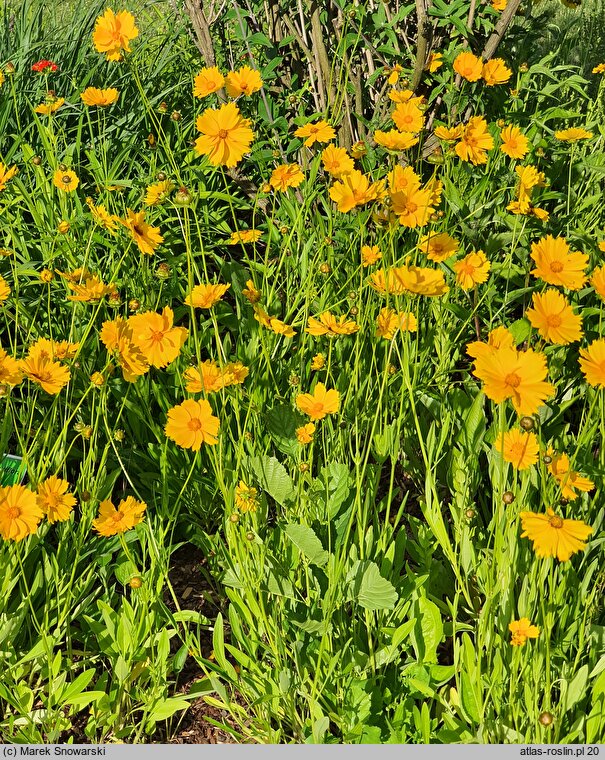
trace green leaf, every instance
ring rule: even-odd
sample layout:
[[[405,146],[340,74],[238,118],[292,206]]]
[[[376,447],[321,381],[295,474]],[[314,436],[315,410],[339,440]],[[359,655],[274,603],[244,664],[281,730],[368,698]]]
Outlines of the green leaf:
[[[321,567],[327,563],[329,556],[329,552],[325,551],[319,539],[311,528],[307,526],[290,523],[286,526],[285,533],[300,551],[306,556],[310,563]]]
[[[475,692],[475,688],[470,678],[466,672],[461,672],[460,689],[460,695],[462,706],[465,711],[474,723],[480,723],[481,719],[478,699]]]
[[[280,450],[287,455],[294,456],[300,447],[296,438],[296,428],[301,424],[300,419],[290,406],[284,404],[276,406],[267,412],[266,419],[267,430]]]
[[[437,648],[443,636],[443,626],[438,606],[425,597],[420,597],[415,604],[415,611],[416,623],[411,635],[413,645],[418,659],[423,662],[432,663],[437,663]]]
[[[177,712],[188,709],[190,704],[185,700],[181,698],[172,697],[159,701],[148,716],[148,722],[153,723],[168,719]]]
[[[264,457],[250,457],[248,461],[251,468],[255,475],[260,486],[278,503],[283,506],[288,501],[292,499],[294,495],[294,485],[284,466],[274,457],[262,456]]]
[[[398,599],[397,591],[389,581],[381,576],[378,566],[373,562],[368,562],[362,577],[357,597],[358,604],[368,610],[393,609]],[[364,562],[359,564],[363,566]]]
[[[586,687],[588,680],[588,676],[589,670],[587,665],[583,665],[577,672],[568,684],[563,701],[564,708],[564,712],[568,711],[576,705],[586,694]]]

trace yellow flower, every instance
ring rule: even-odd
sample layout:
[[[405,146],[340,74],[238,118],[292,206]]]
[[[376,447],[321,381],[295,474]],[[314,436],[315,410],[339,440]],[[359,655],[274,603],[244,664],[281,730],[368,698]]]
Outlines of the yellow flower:
[[[500,148],[501,152],[514,159],[523,159],[529,150],[529,141],[516,125],[510,125],[501,130],[500,137],[502,141]]]
[[[500,12],[506,9],[508,2],[508,0],[491,0],[491,4],[493,9],[499,12]]]
[[[218,392],[229,384],[229,375],[227,369],[219,367],[213,360],[206,360],[198,365],[198,367],[191,367],[187,369],[183,376],[186,383],[186,389],[188,393],[200,393],[209,394]]]
[[[304,175],[299,165],[295,163],[291,164],[283,164],[274,169],[270,178],[269,183],[273,189],[286,192],[289,187],[297,187],[304,181]]]
[[[312,359],[310,367],[312,371],[317,371],[322,369],[325,365],[325,355],[320,353],[315,355]],[[1,356],[0,359],[1,361]]]
[[[4,278],[0,274],[0,304],[7,299],[11,292],[11,290],[8,284]]]
[[[593,137],[593,133],[581,128],[568,128],[568,129],[557,131],[554,135],[556,139],[565,142],[575,142],[584,139],[588,139]]]
[[[0,192],[4,190],[7,184],[18,172],[16,165],[8,168],[4,163],[0,162]]]
[[[488,279],[491,263],[486,257],[484,252],[480,250],[476,252],[472,252],[460,260],[454,263],[453,268],[456,274],[456,283],[465,290],[469,290],[484,282]]]
[[[154,227],[145,222],[145,211],[133,212],[129,207],[127,210],[128,217],[124,220],[120,219],[120,223],[126,227],[130,232],[132,239],[137,245],[142,254],[153,255],[156,248],[164,239],[158,227]]]
[[[434,132],[437,137],[442,140],[448,142],[456,141],[464,135],[465,129],[464,124],[459,124],[454,127],[450,127],[440,126],[436,128]]]
[[[308,444],[312,442],[316,427],[313,423],[308,423],[295,429],[296,435],[298,442],[302,445]]]
[[[591,385],[598,388],[605,388],[605,339],[598,339],[589,344],[586,349],[580,349],[580,364],[581,370],[585,377],[586,382]]]
[[[252,280],[246,280],[246,287],[242,291],[242,295],[252,304],[257,303],[261,299],[262,295],[261,291],[256,288]]]
[[[159,368],[165,367],[176,359],[188,336],[187,328],[173,326],[173,310],[165,306],[161,314],[154,312],[146,312],[131,316],[128,320],[128,324],[132,332],[131,340],[134,345],[142,354],[149,365]]]
[[[550,507],[545,515],[531,512],[521,512],[520,515],[523,532],[521,538],[529,538],[533,543],[533,548],[538,557],[554,557],[563,562],[568,561],[574,553],[584,550],[586,542],[593,529],[582,521],[564,519],[555,514]]]
[[[512,71],[507,68],[503,59],[497,58],[488,61],[483,65],[482,76],[487,86],[492,86],[508,82],[512,75]]]
[[[410,228],[414,228],[418,226],[425,226],[430,220],[430,218],[434,211],[434,202],[432,189],[426,187],[422,189],[418,188],[412,186],[409,191],[397,191],[391,193],[391,205],[392,211],[399,219],[399,223],[404,226]]]
[[[400,72],[403,71],[403,66],[397,64],[391,68],[387,81],[389,85],[395,85],[398,81]]]
[[[53,185],[58,188],[66,192],[71,192],[75,190],[80,182],[74,171],[57,169],[54,173],[53,178]]]
[[[254,243],[258,241],[262,235],[261,230],[252,229],[246,230],[236,231],[232,233],[230,238],[227,242],[228,245],[232,245]]]
[[[6,385],[13,386],[17,385],[22,381],[23,377],[22,370],[21,372],[19,361],[8,355],[6,351],[0,346],[0,385]]]
[[[307,147],[311,148],[316,141],[322,143],[329,142],[335,138],[336,134],[334,128],[325,121],[321,120],[315,123],[309,123],[297,129],[294,133],[295,137],[306,138],[303,143]]]
[[[397,105],[391,116],[394,123],[401,132],[416,133],[420,131],[424,124],[424,117],[423,113],[418,106],[410,100],[397,104]]]
[[[333,389],[327,390],[323,383],[317,383],[313,392],[314,393],[298,394],[296,398],[296,404],[300,411],[309,416],[312,421],[321,420],[329,414],[334,414],[338,412],[340,403],[340,395],[338,391]]]
[[[522,646],[526,643],[527,639],[534,639],[538,637],[540,632],[536,626],[531,624],[530,619],[524,617],[517,621],[512,621],[509,625],[509,630],[512,634],[511,639],[511,646]],[[506,0],[503,1],[506,5]]]
[[[80,96],[85,105],[90,106],[94,106],[105,107],[111,105],[116,102],[119,96],[118,90],[114,88],[100,89],[93,87],[88,87]]]
[[[59,521],[67,521],[77,501],[75,497],[70,493],[68,493],[69,486],[68,482],[53,475],[37,486],[37,505],[46,516],[50,524]]]
[[[533,307],[527,310],[526,315],[533,327],[537,329],[541,337],[548,341],[560,345],[564,345],[580,340],[583,334],[581,317],[574,313],[570,304],[561,293],[551,287],[542,294],[533,293]]]
[[[578,496],[575,489],[585,492],[588,492],[594,489],[594,483],[589,479],[583,476],[578,472],[571,469],[568,455],[564,453],[557,454],[550,447],[547,452],[551,460],[548,466],[548,470],[558,483],[561,489],[561,496],[570,501],[575,500]]]
[[[502,454],[504,460],[512,464],[515,469],[522,470],[528,469],[538,461],[539,449],[539,444],[536,435],[532,432],[526,433],[516,429],[508,431],[502,436],[499,434],[494,444],[495,449]]]
[[[242,512],[254,512],[257,510],[258,502],[257,498],[258,494],[257,489],[249,486],[241,479],[235,490],[235,506]]]
[[[569,246],[565,239],[561,237],[555,238],[549,235],[531,244],[531,257],[536,264],[536,268],[531,271],[532,275],[550,284],[564,287],[570,290],[578,290],[583,287],[586,279],[584,272],[588,264],[588,256],[580,252],[570,252]]]
[[[105,285],[97,275],[89,276],[82,282],[74,281],[68,281],[68,288],[74,291],[76,295],[68,296],[68,300],[82,302],[95,302],[106,296],[116,296],[117,292],[114,284]]]
[[[596,66],[592,69],[592,73],[595,74],[600,74],[605,73],[605,63],[601,63]]]
[[[291,326],[276,318],[268,315],[262,308],[257,305],[254,305],[254,318],[264,327],[271,330],[277,334],[283,335],[288,338],[291,338],[297,333]]]
[[[605,265],[594,269],[590,279],[590,283],[601,300],[605,302]]]
[[[431,73],[433,73],[439,69],[443,64],[443,57],[442,53],[436,52],[431,52],[428,58],[425,68]]]
[[[217,109],[208,109],[196,119],[196,129],[203,134],[195,141],[195,148],[198,154],[207,155],[211,164],[215,166],[222,165],[229,167],[233,167],[242,160],[245,153],[249,152],[254,137],[250,120],[243,118],[235,103],[230,102]]]
[[[217,67],[203,68],[196,76],[194,80],[193,95],[197,98],[203,98],[221,89],[225,83],[225,78]]]
[[[100,535],[107,537],[123,533],[133,528],[137,525],[142,522],[147,505],[143,502],[135,500],[132,496],[128,496],[125,500],[121,500],[117,508],[113,504],[110,500],[102,501],[99,506],[99,515],[97,519],[92,522],[93,526]]]
[[[28,379],[38,385],[49,394],[54,395],[58,394],[70,380],[70,372],[68,368],[46,356],[38,355],[29,355],[19,362],[19,369]]]
[[[415,315],[410,312],[403,312],[397,313],[393,310],[389,308],[383,308],[380,312],[376,320],[377,329],[376,330],[376,336],[388,340],[392,340],[397,330],[404,332],[417,332],[417,321]]]
[[[259,91],[263,86],[263,82],[259,72],[246,65],[235,71],[228,73],[226,77],[226,89],[229,96],[235,98],[241,95],[248,96],[255,92]]]
[[[425,254],[429,260],[437,262],[442,262],[454,255],[457,251],[459,247],[459,241],[452,237],[446,233],[430,233],[421,238],[418,247]]]
[[[223,296],[230,287],[230,284],[213,284],[205,283],[195,286],[192,290],[190,294],[186,296],[184,303],[194,308],[199,308],[210,309],[221,300]]]
[[[443,271],[439,269],[426,268],[413,266],[394,267],[391,271],[396,280],[402,285],[404,291],[418,295],[422,295],[428,297],[437,297],[443,295],[448,292],[449,288],[446,284]]]
[[[334,183],[330,189],[329,193],[330,197],[337,205],[339,211],[345,213],[356,207],[374,201],[383,195],[384,184],[382,181],[370,183],[367,177],[358,170],[353,170],[351,173],[343,177],[341,181]]]
[[[454,71],[461,77],[470,82],[476,82],[482,77],[483,69],[483,64],[480,58],[467,51],[459,54],[456,58],[453,65]]]
[[[166,179],[152,184],[147,187],[144,202],[145,206],[154,206],[159,205],[167,199],[170,193],[175,187],[171,180]]]
[[[108,61],[121,61],[122,51],[130,52],[129,42],[138,36],[139,32],[135,24],[134,16],[129,11],[122,11],[116,14],[111,9],[107,9],[104,14],[97,18],[93,35],[93,42],[97,52],[105,53]]]
[[[64,98],[49,97],[48,102],[38,105],[34,110],[36,113],[44,115],[50,115],[58,110],[65,102]]]
[[[359,327],[355,321],[346,319],[346,316],[335,317],[330,311],[324,311],[317,320],[311,316],[308,321],[308,326],[305,331],[309,334],[315,336],[327,335],[331,337],[342,335],[349,335],[358,331]]]
[[[38,525],[42,518],[43,514],[37,503],[36,495],[29,489],[21,485],[13,485],[0,488],[0,534],[4,540],[11,540],[17,542],[36,532]]]
[[[372,265],[382,258],[382,254],[378,245],[372,246],[364,245],[361,249],[361,258],[362,266],[365,268]]]
[[[134,345],[131,326],[122,317],[118,317],[115,321],[105,321],[99,334],[99,338],[109,352],[114,354],[122,371],[124,379],[128,382],[134,382],[148,371],[149,365],[140,350]]]
[[[354,161],[348,154],[346,149],[330,145],[322,151],[321,158],[325,171],[337,178],[349,174],[354,168]]]
[[[87,198],[86,202],[91,212],[93,220],[98,226],[102,227],[112,233],[114,233],[117,227],[119,221],[118,217],[109,213],[106,209],[104,205],[95,206],[91,198]]]
[[[374,134],[374,141],[379,145],[393,151],[399,151],[406,150],[418,143],[418,137],[409,132],[400,132],[396,130],[391,130],[387,132],[377,130]]]
[[[465,127],[461,140],[456,144],[455,149],[457,155],[464,161],[470,162],[476,165],[481,165],[487,163],[487,151],[494,147],[494,141],[488,130],[486,120],[482,117],[475,116],[470,118]]]
[[[199,401],[188,399],[169,410],[167,423],[165,427],[165,435],[182,448],[187,448],[198,451],[203,443],[209,445],[214,445],[218,443],[217,437],[220,425],[219,419],[213,415],[209,402],[205,398]]]

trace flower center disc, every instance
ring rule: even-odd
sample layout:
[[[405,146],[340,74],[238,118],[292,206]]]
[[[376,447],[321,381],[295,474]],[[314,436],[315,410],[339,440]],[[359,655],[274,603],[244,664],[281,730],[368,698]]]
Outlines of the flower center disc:
[[[521,384],[521,378],[515,373],[509,373],[505,378],[505,384],[511,387],[516,388]]]
[[[554,515],[549,518],[549,524],[553,527],[559,529],[563,527],[563,519],[556,515]]]
[[[192,431],[198,431],[202,428],[202,424],[200,420],[196,418],[197,419],[191,419],[188,424],[188,428]]]
[[[563,269],[563,263],[560,261],[552,261],[550,265],[551,271],[555,273],[560,273]]]
[[[224,129],[220,129],[218,133],[218,137],[221,139],[226,139],[228,135],[228,131]]]
[[[17,519],[21,514],[21,510],[17,507],[10,507],[7,512],[9,518],[12,519]]]

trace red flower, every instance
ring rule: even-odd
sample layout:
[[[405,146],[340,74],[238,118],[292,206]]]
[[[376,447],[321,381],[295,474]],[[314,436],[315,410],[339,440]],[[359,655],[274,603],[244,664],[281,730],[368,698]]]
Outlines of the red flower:
[[[46,59],[43,59],[32,65],[32,70],[36,72],[42,72],[48,68],[52,72],[58,71],[58,65],[51,61]]]

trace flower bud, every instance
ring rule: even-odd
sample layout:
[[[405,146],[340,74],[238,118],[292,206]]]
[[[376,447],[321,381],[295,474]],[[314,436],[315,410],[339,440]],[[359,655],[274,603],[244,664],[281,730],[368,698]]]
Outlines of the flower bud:
[[[246,538],[249,542],[250,541],[254,540],[255,537],[253,532],[247,532],[246,534]]]
[[[326,275],[330,274],[332,270],[330,264],[326,262],[324,262],[320,265],[319,269],[320,273]]]
[[[509,491],[507,491],[503,493],[502,498],[503,502],[508,505],[512,504],[515,500],[515,496],[513,492]]]
[[[175,110],[171,113],[170,117],[172,121],[177,122],[181,120],[182,116],[180,112],[176,110]]]
[[[230,514],[229,521],[235,524],[236,523],[239,521],[239,515],[235,513],[231,515]]]
[[[32,164],[36,166],[40,166],[42,163],[42,159],[40,156],[36,155],[31,160]]]
[[[141,306],[141,304],[140,300],[136,299],[131,299],[128,303],[128,309],[135,312],[139,310]]]
[[[70,228],[70,224],[68,221],[62,220],[58,225],[57,229],[60,234],[66,234],[69,232]]]
[[[171,268],[167,263],[163,262],[158,265],[155,273],[156,277],[161,280],[167,280],[171,275]]]
[[[58,166],[59,171],[67,171],[68,169],[67,165],[66,165],[62,163]]]
[[[352,306],[349,311],[349,314],[352,316],[357,316],[359,312],[359,311],[358,307],[354,306]]]
[[[143,579],[139,576],[135,576],[131,578],[129,582],[129,586],[133,589],[139,589],[143,584]]]
[[[543,711],[539,716],[539,721],[543,726],[548,727],[554,722],[554,718],[553,714],[547,711]]]
[[[304,473],[308,472],[310,468],[308,463],[304,462],[303,462],[299,464],[299,472]]]
[[[542,459],[543,463],[547,465],[550,465],[552,462],[552,457],[548,455],[544,455]]]
[[[173,202],[178,206],[184,207],[190,205],[193,199],[191,194],[188,189],[184,187],[180,187],[175,194],[173,198]]]
[[[40,274],[40,278],[42,282],[46,283],[50,283],[54,278],[54,274],[51,270],[47,269],[43,269]]]
[[[157,180],[162,182],[166,180],[167,179],[167,175],[162,171],[161,171],[157,173]]]
[[[530,431],[534,429],[535,425],[535,421],[533,417],[525,416],[521,418],[519,423],[522,429],[526,431]]]
[[[475,510],[471,508],[470,508],[465,511],[465,515],[468,520],[472,520],[475,516]]]

